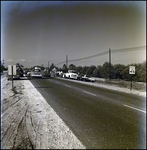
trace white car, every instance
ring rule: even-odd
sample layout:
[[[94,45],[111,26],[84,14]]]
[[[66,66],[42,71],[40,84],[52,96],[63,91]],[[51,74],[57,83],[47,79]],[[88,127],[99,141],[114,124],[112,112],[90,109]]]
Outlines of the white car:
[[[73,70],[69,70],[66,74],[65,72],[63,76],[64,78],[77,79],[78,78],[78,74],[74,71]]]

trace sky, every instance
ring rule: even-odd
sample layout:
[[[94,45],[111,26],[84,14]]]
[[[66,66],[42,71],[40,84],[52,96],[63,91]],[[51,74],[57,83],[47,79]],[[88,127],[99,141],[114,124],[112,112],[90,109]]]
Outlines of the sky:
[[[109,49],[111,49],[111,60],[112,64],[120,64],[141,63],[146,60],[146,1],[107,1],[74,1],[25,1],[1,1],[1,60],[4,60],[5,66],[19,63],[26,67],[32,67],[36,65],[42,65],[45,67],[53,63],[58,67],[62,67],[66,60],[66,54],[68,57],[68,65],[73,64],[77,66],[89,66],[93,65],[97,66],[109,61]],[[79,59],[81,58],[85,58],[90,56],[96,56],[85,59]],[[97,55],[97,54],[105,53],[102,55]],[[71,60],[78,60],[76,61],[69,61]]]

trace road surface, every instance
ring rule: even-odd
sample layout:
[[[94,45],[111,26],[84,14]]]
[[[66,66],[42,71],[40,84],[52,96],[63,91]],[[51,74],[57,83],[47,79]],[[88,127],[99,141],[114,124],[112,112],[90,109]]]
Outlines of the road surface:
[[[45,98],[48,103],[57,113],[73,132],[84,145],[89,149],[93,148],[100,149],[113,149],[117,148],[126,149],[140,149],[146,147],[146,102],[145,97],[143,97],[131,94],[123,93],[111,90],[80,84],[72,82],[69,80],[63,80],[55,78],[49,79],[35,79],[31,80],[32,83],[41,94]]]

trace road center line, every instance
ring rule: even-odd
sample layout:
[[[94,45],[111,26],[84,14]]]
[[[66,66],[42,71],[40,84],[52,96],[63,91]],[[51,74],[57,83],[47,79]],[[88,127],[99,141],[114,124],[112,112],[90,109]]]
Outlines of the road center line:
[[[92,93],[85,91],[82,92],[95,96],[97,95]]]
[[[71,86],[70,86],[66,84],[64,85],[71,88]]]
[[[140,111],[145,113],[147,112],[140,109],[134,108],[136,107],[132,107],[128,105],[123,104],[125,105],[124,106],[134,109],[138,111]]]

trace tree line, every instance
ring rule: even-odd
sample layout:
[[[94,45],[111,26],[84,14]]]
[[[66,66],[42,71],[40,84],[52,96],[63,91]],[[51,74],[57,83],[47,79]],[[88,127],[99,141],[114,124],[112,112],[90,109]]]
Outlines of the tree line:
[[[144,63],[137,63],[139,64],[133,63],[128,65],[118,64],[113,65],[108,62],[106,62],[102,65],[94,66],[96,65],[86,66],[75,66],[74,64],[70,64],[68,68],[65,64],[64,64],[62,68],[57,68],[59,67],[54,66],[54,64],[52,64],[50,69],[55,67],[56,69],[64,72],[64,73],[68,71],[69,70],[75,70],[79,75],[83,75],[85,74],[89,75],[93,77],[103,78],[108,79],[106,78],[115,79],[121,79],[129,81],[132,80],[138,82],[146,82],[146,61],[142,62]],[[129,66],[135,66],[135,73],[134,75],[130,75],[129,72]]]
[[[5,60],[1,61],[0,62],[0,71],[2,74],[4,70],[5,72],[7,70],[4,65],[5,64],[4,61]]]
[[[102,65],[94,66],[96,65],[86,66],[76,66],[73,64],[71,64],[67,67],[64,63],[62,68],[59,68],[52,63],[50,67],[49,67],[49,71],[50,71],[54,68],[56,68],[56,70],[61,71],[64,73],[68,72],[68,70],[74,70],[81,76],[86,74],[93,77],[103,78],[108,79],[108,78],[113,79],[120,79],[129,81],[132,80],[138,82],[146,82],[146,61],[144,61],[144,62],[136,64],[137,63],[128,64],[130,65],[117,64],[113,65],[108,62],[106,62]],[[17,62],[17,67],[20,72],[23,73],[23,70],[31,70],[35,67],[29,68],[23,68],[23,66],[18,63]],[[129,66],[135,66],[135,73],[134,75],[130,75],[129,72]],[[1,71],[5,70],[4,63],[1,62]],[[38,67],[39,67],[43,70],[46,68],[38,65]]]

